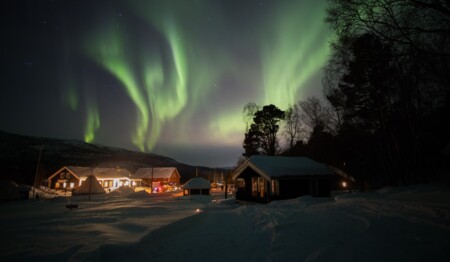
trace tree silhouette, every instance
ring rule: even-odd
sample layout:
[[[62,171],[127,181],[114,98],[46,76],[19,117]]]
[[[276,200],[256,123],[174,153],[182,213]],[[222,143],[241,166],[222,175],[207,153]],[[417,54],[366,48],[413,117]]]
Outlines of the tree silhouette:
[[[302,130],[301,128],[300,113],[300,108],[298,105],[294,104],[293,106],[288,107],[288,108],[285,112],[285,133],[288,140],[289,148],[291,151],[294,147]]]
[[[278,142],[277,133],[279,130],[279,122],[284,119],[285,112],[281,110],[273,104],[264,106],[261,110],[256,111],[253,118],[253,123],[245,134],[243,145],[245,151],[243,155],[248,157],[252,155],[259,154],[269,155],[272,156],[276,154],[278,146]]]
[[[332,44],[332,55],[325,69],[324,86],[325,94],[338,116],[339,122],[338,139],[348,153],[349,165],[365,171],[365,177],[368,171],[379,176],[379,185],[396,185],[428,182],[439,165],[441,149],[449,143],[448,136],[450,129],[444,124],[450,117],[450,47],[450,6],[443,1],[421,1],[399,0],[391,1],[361,0],[348,1],[344,0],[329,1],[326,19],[333,29],[336,36]]]

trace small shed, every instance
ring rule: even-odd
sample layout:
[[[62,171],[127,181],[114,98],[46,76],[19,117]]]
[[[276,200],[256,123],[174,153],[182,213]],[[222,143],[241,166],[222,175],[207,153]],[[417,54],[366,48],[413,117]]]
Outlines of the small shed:
[[[210,193],[211,185],[209,181],[202,177],[194,177],[187,181],[183,186],[183,195],[210,195]]]
[[[304,157],[259,156],[252,156],[240,165],[235,171],[233,175],[233,179],[236,183],[236,200],[263,202],[269,202],[273,200],[295,198],[303,195],[322,196],[330,196],[331,191],[338,187],[342,178],[334,173],[332,169],[311,159]]]

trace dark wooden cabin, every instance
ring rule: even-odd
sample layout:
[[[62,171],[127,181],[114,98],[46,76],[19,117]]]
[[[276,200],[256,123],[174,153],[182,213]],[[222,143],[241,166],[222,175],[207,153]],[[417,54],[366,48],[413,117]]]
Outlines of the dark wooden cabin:
[[[234,173],[233,178],[236,184],[236,200],[259,202],[266,203],[275,200],[295,198],[300,196],[307,195],[323,197],[330,196],[331,191],[342,189],[342,185],[346,185],[347,179],[334,172],[332,168],[305,157],[256,156],[252,156],[239,166]]]

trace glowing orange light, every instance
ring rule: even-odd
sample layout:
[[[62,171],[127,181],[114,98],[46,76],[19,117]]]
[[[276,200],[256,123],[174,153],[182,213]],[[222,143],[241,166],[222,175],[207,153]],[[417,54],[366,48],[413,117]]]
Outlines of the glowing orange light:
[[[342,182],[342,185],[344,188],[347,187],[347,183],[345,182],[346,181]]]

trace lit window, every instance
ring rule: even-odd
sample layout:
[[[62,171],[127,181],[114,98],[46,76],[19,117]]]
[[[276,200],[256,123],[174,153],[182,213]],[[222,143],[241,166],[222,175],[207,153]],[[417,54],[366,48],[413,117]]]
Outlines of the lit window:
[[[74,188],[74,183],[72,181],[70,184],[70,188]]]
[[[259,197],[263,198],[264,197],[265,185],[265,181],[263,177],[258,177],[258,189]]]
[[[252,177],[252,195],[253,197],[257,197],[258,191],[258,178],[256,177]]]
[[[272,194],[276,196],[279,196],[279,184],[278,180],[272,180]]]

